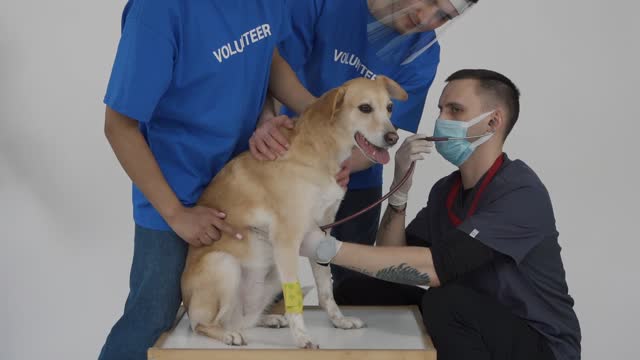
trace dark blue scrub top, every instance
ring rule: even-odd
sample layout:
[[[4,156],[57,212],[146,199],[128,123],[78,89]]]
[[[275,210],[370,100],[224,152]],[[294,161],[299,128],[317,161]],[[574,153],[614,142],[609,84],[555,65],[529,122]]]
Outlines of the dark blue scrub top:
[[[437,242],[447,241],[447,234],[457,229],[463,231],[501,254],[492,263],[468,274],[461,279],[462,284],[495,298],[545,336],[557,359],[579,359],[581,335],[578,321],[573,308],[574,302],[568,291],[551,201],[547,190],[533,170],[520,160],[512,161],[504,154],[504,162],[493,179],[482,193],[475,213],[465,219],[469,207],[483,179],[479,181],[474,189],[466,192],[460,191],[452,206],[453,212],[463,221],[457,228],[452,224],[447,211],[446,200],[452,186],[459,175],[457,171],[437,182],[430,192],[427,204],[407,227],[407,243],[411,246],[429,246]]]

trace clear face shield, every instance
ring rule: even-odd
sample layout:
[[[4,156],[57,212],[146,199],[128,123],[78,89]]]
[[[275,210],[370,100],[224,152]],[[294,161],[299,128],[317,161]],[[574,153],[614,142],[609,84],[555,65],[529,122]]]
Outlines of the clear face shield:
[[[368,40],[376,50],[376,55],[384,61],[404,65],[412,62],[442,38],[447,29],[476,3],[469,0],[379,0],[370,2],[370,11],[374,19],[367,26]]]

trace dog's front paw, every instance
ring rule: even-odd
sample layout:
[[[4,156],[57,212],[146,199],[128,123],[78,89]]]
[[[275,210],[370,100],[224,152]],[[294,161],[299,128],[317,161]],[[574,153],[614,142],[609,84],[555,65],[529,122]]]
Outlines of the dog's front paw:
[[[320,347],[316,344],[314,344],[311,338],[305,330],[300,328],[292,328],[293,336],[297,347],[305,349],[317,349]]]
[[[333,324],[336,328],[345,329],[359,329],[367,326],[361,319],[354,317],[339,317],[337,318],[332,318],[331,320]]]
[[[290,326],[287,319],[284,315],[270,314],[266,314],[268,315],[263,315],[259,321],[258,326],[262,327],[277,328],[282,328]]]
[[[316,344],[314,344],[310,337],[306,332],[300,331],[295,331],[294,334],[294,339],[297,347],[305,349],[317,349],[320,347]]]
[[[318,345],[313,343],[310,341],[306,343],[305,344],[302,348],[307,349],[319,349],[319,347]]]
[[[228,345],[235,345],[237,346],[246,345],[247,343],[243,334],[239,332],[231,331],[224,334],[223,342]]]
[[[305,328],[303,319],[302,314],[294,313],[286,313],[287,320],[288,320],[292,336],[297,347],[305,349],[317,349],[320,347],[318,345],[314,344],[311,338],[308,334]]]
[[[303,336],[297,336],[296,335],[295,340],[297,347],[304,349],[319,349],[319,346],[316,344],[314,344],[310,337],[305,334],[301,335]]]

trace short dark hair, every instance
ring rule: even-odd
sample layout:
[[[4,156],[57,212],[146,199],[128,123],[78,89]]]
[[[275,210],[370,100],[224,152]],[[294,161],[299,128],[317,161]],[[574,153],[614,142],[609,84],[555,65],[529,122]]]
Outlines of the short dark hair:
[[[502,74],[490,70],[480,69],[464,69],[455,72],[446,79],[446,83],[456,80],[472,79],[477,81],[479,90],[489,94],[506,107],[508,123],[506,129],[505,138],[510,133],[518,119],[520,108],[519,99],[520,95],[520,91],[512,81]]]

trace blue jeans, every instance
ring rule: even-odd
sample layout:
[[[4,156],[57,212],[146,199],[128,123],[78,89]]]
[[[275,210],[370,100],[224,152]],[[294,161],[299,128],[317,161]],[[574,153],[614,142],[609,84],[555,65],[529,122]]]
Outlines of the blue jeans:
[[[188,245],[178,235],[171,231],[160,231],[135,226],[134,255],[130,275],[130,290],[123,313],[110,332],[99,356],[99,360],[140,360],[147,359],[146,353],[162,333],[170,328],[174,321],[181,302],[180,278],[184,268]]]

